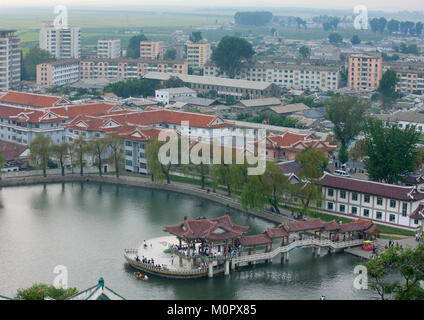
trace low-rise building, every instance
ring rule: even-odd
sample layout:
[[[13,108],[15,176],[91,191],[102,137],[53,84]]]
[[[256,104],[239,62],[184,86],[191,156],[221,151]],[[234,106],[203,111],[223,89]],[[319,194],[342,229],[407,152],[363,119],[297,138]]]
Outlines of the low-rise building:
[[[172,99],[179,97],[197,97],[196,91],[192,89],[185,87],[180,87],[176,88],[167,88],[163,89],[155,90],[155,100],[164,104],[169,104]]]
[[[403,129],[407,126],[415,126],[416,131],[420,132],[424,132],[423,127],[424,129],[424,114],[418,112],[410,111],[401,111],[393,114],[382,114],[377,116],[380,120],[384,121],[385,125],[388,126],[393,124],[397,124],[399,128]]]
[[[325,212],[351,218],[365,218],[380,223],[408,229],[417,229],[421,227],[423,219],[424,204],[422,204],[424,197],[424,192],[415,188],[415,186],[399,186],[345,177],[336,176],[325,172],[324,176],[320,179],[324,200],[320,209]]]
[[[79,79],[79,61],[74,59],[66,59],[52,62],[48,62],[37,65],[36,81],[38,85],[45,86],[60,86],[77,82]]]

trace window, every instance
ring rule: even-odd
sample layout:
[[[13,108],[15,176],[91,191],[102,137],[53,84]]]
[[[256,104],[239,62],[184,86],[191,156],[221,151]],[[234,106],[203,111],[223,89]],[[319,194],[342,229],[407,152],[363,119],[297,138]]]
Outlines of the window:
[[[392,208],[396,208],[396,200],[391,199],[390,202],[390,207]]]
[[[402,206],[402,216],[405,217],[407,216],[407,211],[408,205],[407,203],[403,203]]]
[[[352,199],[353,201],[357,201],[358,199],[358,194],[356,193],[352,193]]]
[[[364,217],[369,217],[369,209],[364,209],[363,214]]]
[[[332,202],[328,202],[327,207],[328,210],[333,210],[333,203]]]
[[[353,214],[357,214],[357,207],[351,207],[351,213]]]
[[[414,221],[414,225],[415,223],[417,226],[418,222],[418,219],[415,219]]]
[[[395,222],[396,220],[396,219],[394,214],[390,214],[389,217],[390,222]]]
[[[344,214],[345,210],[345,205],[340,205],[340,212],[343,212]]]
[[[334,193],[334,190],[332,189],[328,189],[328,196],[333,197]]]
[[[346,192],[344,191],[340,191],[340,198],[345,199],[346,197]]]
[[[382,218],[382,213],[381,212],[377,212],[376,214],[376,218],[381,220]]]
[[[132,166],[132,161],[128,160],[125,161],[126,166]]]
[[[370,203],[370,195],[364,195],[364,202],[366,203]]]
[[[377,205],[381,205],[379,206],[383,205],[383,199],[380,197],[378,197],[377,200]]]

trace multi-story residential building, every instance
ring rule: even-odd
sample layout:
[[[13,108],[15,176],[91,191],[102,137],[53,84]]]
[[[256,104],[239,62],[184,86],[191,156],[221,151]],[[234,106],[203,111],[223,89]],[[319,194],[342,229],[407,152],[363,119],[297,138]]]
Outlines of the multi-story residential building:
[[[141,77],[145,74],[152,71],[163,73],[188,74],[188,67],[187,62],[180,60],[171,61],[163,60],[147,60],[125,59],[88,59],[80,61],[80,79],[114,78],[120,79],[122,80]]]
[[[201,93],[207,96],[226,98],[233,98],[234,100],[253,99],[265,98],[266,97],[280,96],[280,88],[276,85],[272,83],[233,79],[208,76],[199,76],[184,74],[174,74],[153,72],[149,72],[143,77],[149,79],[155,79],[164,82],[168,80],[172,77],[176,77],[180,79],[185,83],[187,87],[194,89],[198,94]]]
[[[120,39],[100,39],[102,40],[98,40],[97,47],[97,57],[99,58],[116,59],[120,57],[121,55],[121,44]]]
[[[19,86],[21,78],[21,59],[20,42],[19,38],[15,34],[16,30],[0,30],[0,91],[6,91],[12,88],[15,88]]]
[[[48,62],[37,65],[37,69],[36,80],[37,84],[43,86],[59,86],[76,82],[79,80],[79,61],[75,59],[66,59],[53,62]]]
[[[164,52],[163,47],[163,41],[140,41],[140,59],[148,60],[153,59],[163,59]]]
[[[39,39],[39,47],[49,52],[58,59],[79,59],[81,54],[80,41],[80,28],[73,26],[57,28],[50,22],[43,22],[40,30]]]
[[[166,104],[169,104],[170,100],[171,99],[179,97],[197,97],[196,91],[192,89],[185,87],[180,87],[178,88],[167,88],[156,90],[155,91],[155,97],[156,101]]]
[[[380,53],[355,53],[348,56],[348,87],[357,90],[373,90],[378,88],[380,81],[382,77],[382,57]]]
[[[385,63],[383,67],[384,71],[390,69],[396,72],[397,80],[396,91],[408,94],[424,94],[424,63],[398,62],[393,62],[389,63]]]
[[[196,68],[200,69],[204,68],[206,62],[210,59],[211,55],[211,47],[209,43],[190,43],[188,44],[187,45],[187,56],[188,66],[192,68]]]
[[[301,64],[269,63],[258,63],[251,67],[243,69],[235,75],[235,79],[273,83],[283,88],[302,90],[308,89],[311,90],[320,90],[325,91],[338,89],[340,80],[340,66],[331,65],[323,66]],[[204,68],[204,76],[229,77],[226,73],[220,71],[218,67],[211,63],[207,63]]]
[[[320,179],[324,200],[320,209],[321,211],[341,216],[346,216],[350,218],[361,218],[368,219],[383,224],[415,230],[422,227],[424,206],[422,202],[424,198],[424,192],[418,189],[414,186],[402,186],[373,182],[369,181],[337,176],[324,172],[324,176]]]

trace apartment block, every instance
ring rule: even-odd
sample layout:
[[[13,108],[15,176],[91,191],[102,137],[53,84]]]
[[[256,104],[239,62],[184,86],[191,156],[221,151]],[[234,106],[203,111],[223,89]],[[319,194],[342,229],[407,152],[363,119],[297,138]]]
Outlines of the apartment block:
[[[373,90],[378,88],[380,81],[382,77],[382,58],[381,54],[377,53],[356,53],[354,54],[350,54],[348,58],[348,87],[358,91],[363,90]]]
[[[142,77],[145,73],[152,72],[186,74],[188,73],[188,67],[187,62],[180,60],[171,61],[163,60],[148,60],[126,59],[89,59],[80,61],[80,79],[114,78],[123,80]]]
[[[59,86],[76,82],[79,80],[79,60],[73,59],[66,59],[53,62],[43,63],[37,65],[37,71],[36,80],[38,85],[45,86]]]
[[[15,34],[16,30],[0,30],[0,91],[6,91],[12,88],[15,88],[19,86],[21,78],[21,63],[20,42],[19,38]]]
[[[235,78],[243,80],[255,81],[273,83],[283,88],[302,90],[308,89],[311,90],[320,90],[325,91],[338,89],[340,80],[340,66],[333,65],[323,66],[276,63],[262,63],[242,70],[236,74]],[[208,63],[204,68],[204,76],[210,76],[228,78],[228,75],[212,63]]]
[[[116,59],[120,57],[121,55],[121,44],[120,39],[101,39],[103,40],[98,40],[97,49],[97,57],[100,58]]]
[[[50,22],[43,22],[40,30],[39,39],[39,47],[49,52],[58,59],[79,59],[81,54],[80,41],[80,27],[71,26],[64,28],[57,28]]]
[[[211,56],[211,47],[209,43],[189,43],[191,44],[187,44],[187,56],[188,66],[194,68],[200,68],[198,69],[204,68],[205,64],[207,63]]]
[[[383,66],[384,71],[390,69],[396,72],[397,80],[396,91],[401,92],[407,94],[417,94],[421,95],[424,94],[424,63],[398,62],[391,62]]]
[[[163,41],[140,41],[140,59],[163,59],[164,52],[163,45]]]

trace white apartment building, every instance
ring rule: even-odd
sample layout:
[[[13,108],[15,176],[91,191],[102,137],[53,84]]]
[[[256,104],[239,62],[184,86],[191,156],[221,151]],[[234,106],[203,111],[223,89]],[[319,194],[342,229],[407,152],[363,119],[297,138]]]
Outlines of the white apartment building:
[[[97,47],[97,57],[99,58],[116,59],[120,57],[121,55],[121,44],[120,39],[101,39],[103,40],[98,40]]]
[[[64,28],[55,28],[52,22],[43,22],[40,30],[39,39],[39,47],[49,52],[58,59],[79,59],[81,55],[80,40],[80,28],[78,27],[71,26]]]
[[[267,63],[265,64],[257,64],[251,67],[243,69],[236,75],[236,79],[264,82],[273,83],[283,88],[302,90],[308,89],[311,90],[320,90],[324,91],[335,90],[339,88],[340,76],[340,67],[336,66],[326,66],[304,65],[276,63],[277,64]],[[228,76],[220,71],[219,68],[212,64],[206,64],[204,70],[204,76],[224,77],[227,78]]]
[[[18,87],[21,79],[21,63],[20,42],[19,38],[15,34],[16,30],[0,30],[0,91],[6,91],[12,88]]]
[[[195,90],[185,87],[180,87],[178,88],[167,88],[163,89],[155,90],[155,100],[164,104],[169,104],[170,100],[177,97],[197,97],[197,94]]]
[[[398,227],[411,230],[422,228],[423,222],[424,194],[421,190],[417,190],[415,186],[401,186],[337,176],[327,173],[326,172],[320,181],[324,198],[320,211],[350,218],[361,218],[368,219],[381,224]]]
[[[66,59],[53,62],[44,63],[37,65],[37,75],[36,80],[38,85],[45,86],[59,86],[67,84],[76,83],[79,79],[79,60],[73,59]]]

